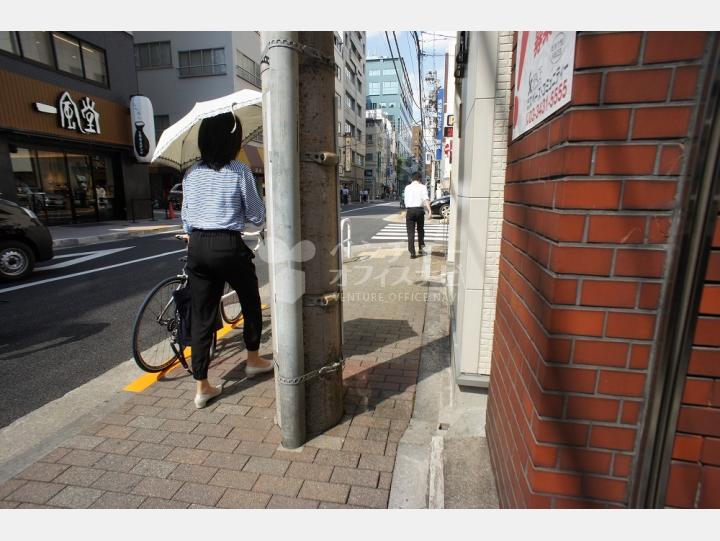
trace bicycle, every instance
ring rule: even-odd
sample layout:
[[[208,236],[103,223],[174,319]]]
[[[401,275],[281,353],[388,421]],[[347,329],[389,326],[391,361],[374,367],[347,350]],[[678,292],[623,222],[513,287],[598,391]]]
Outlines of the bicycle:
[[[185,354],[186,346],[180,343],[178,334],[180,321],[173,293],[187,285],[187,255],[179,259],[185,264],[179,274],[162,280],[148,293],[139,310],[134,322],[132,343],[133,357],[137,365],[144,371],[154,373],[160,372],[175,364],[178,360],[185,370],[191,373]],[[219,304],[219,314],[223,321],[231,325],[237,323],[242,317],[241,307],[236,292],[225,282],[224,291]],[[264,239],[264,229],[257,232],[243,234],[243,237],[258,237],[258,242],[251,252],[255,253]],[[214,356],[217,339],[217,332],[215,332],[211,343],[210,358]],[[174,235],[177,239],[184,240],[183,235]]]

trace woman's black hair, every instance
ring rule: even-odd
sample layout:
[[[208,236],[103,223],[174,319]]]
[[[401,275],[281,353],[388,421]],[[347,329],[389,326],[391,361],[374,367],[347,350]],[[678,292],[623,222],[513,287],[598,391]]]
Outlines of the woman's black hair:
[[[228,112],[201,120],[198,136],[198,145],[200,150],[202,163],[213,169],[219,170],[235,158],[241,147],[243,133],[240,121],[232,113]]]

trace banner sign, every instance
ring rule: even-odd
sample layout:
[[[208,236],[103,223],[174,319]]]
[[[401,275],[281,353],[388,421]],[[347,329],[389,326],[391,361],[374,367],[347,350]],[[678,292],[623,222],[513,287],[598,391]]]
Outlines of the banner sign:
[[[575,32],[529,31],[531,32],[519,32],[515,71],[515,93],[513,107],[513,140],[540,123],[571,100],[575,50]]]
[[[444,89],[440,88],[437,92],[437,134],[436,138],[441,141],[443,137],[443,131],[444,109]]]
[[[133,148],[136,160],[142,163],[150,163],[156,146],[155,135],[155,129],[153,109],[150,99],[145,96],[135,95],[130,98],[130,110]]]

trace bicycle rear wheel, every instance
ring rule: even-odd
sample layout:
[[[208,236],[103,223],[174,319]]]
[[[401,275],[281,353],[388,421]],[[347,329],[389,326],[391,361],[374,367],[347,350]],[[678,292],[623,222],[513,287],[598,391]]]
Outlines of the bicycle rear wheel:
[[[242,315],[241,306],[237,294],[227,281],[224,286],[223,297],[220,303],[221,314],[224,321],[230,324],[233,324],[239,321]]]
[[[160,282],[148,295],[144,301],[136,317],[133,330],[133,356],[135,361],[142,370],[149,372],[159,372],[170,366],[177,360],[183,349],[177,342],[178,321],[175,304],[172,293],[184,284],[184,279],[177,277],[171,277]]]

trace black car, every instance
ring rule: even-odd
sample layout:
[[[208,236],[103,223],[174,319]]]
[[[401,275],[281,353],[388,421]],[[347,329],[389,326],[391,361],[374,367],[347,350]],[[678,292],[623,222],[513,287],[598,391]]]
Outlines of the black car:
[[[449,217],[450,209],[450,196],[446,195],[441,197],[434,200],[430,203],[431,211],[433,216],[438,216],[444,218]]]
[[[53,255],[53,242],[50,232],[38,219],[32,211],[5,199],[0,199],[0,280],[10,281],[23,278],[31,273],[36,262],[52,259]]]

